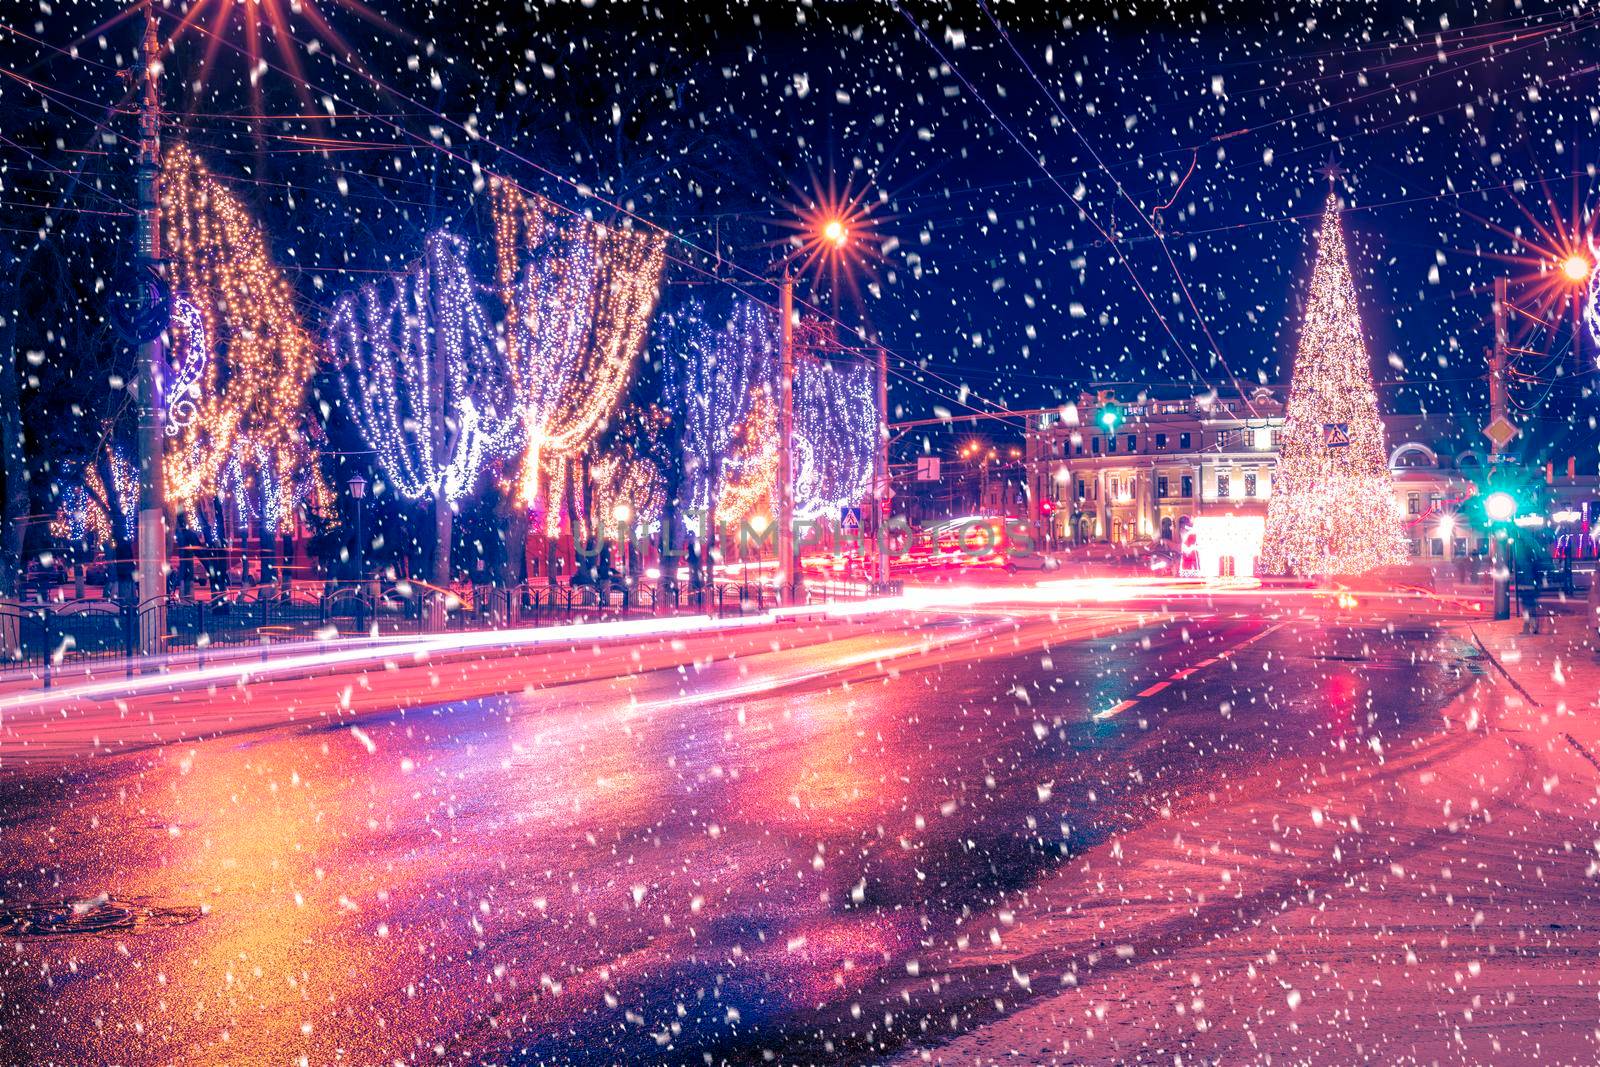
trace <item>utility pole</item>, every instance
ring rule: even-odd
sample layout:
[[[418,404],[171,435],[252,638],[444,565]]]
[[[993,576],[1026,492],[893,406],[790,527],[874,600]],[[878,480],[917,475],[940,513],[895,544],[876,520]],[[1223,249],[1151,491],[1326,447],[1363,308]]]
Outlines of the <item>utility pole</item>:
[[[158,333],[138,345],[137,430],[139,473],[136,580],[138,584],[136,615],[139,632],[139,652],[148,655],[161,651],[166,629],[166,577],[168,532],[165,513],[164,442],[160,368],[164,360],[163,334]],[[155,307],[163,298],[156,282],[162,259],[159,198],[160,160],[160,116],[159,79],[161,60],[154,0],[145,0],[145,26],[141,52],[144,86],[139,124],[140,138],[137,184],[138,205],[136,271],[141,313],[163,317]]]
[[[795,549],[792,455],[793,441],[793,385],[795,373],[793,318],[794,310],[792,273],[785,265],[781,286],[781,333],[778,428],[779,432],[777,481],[778,561],[780,600],[787,605],[798,601],[801,584]]]
[[[1507,320],[1508,282],[1504,276],[1495,278],[1494,295],[1494,344],[1491,352],[1489,372],[1490,425],[1506,417],[1505,377],[1508,341]],[[1490,530],[1490,540],[1494,619],[1510,619],[1510,560],[1508,556],[1508,545],[1497,530]],[[1504,445],[1501,438],[1491,438],[1491,473],[1497,471]]]
[[[428,444],[436,467],[442,472],[433,496],[434,548],[431,579],[435,589],[428,598],[425,616],[431,630],[442,630],[446,621],[446,595],[452,581],[453,515],[446,479],[442,474],[446,457],[451,451],[451,430],[446,421],[446,388],[449,372],[440,325],[442,318],[439,312],[436,287],[434,283],[436,265],[430,256],[425,260],[424,283],[427,288],[430,317],[426,339],[429,345],[430,375],[427,394],[431,438]]]
[[[877,536],[877,556],[876,579],[881,591],[886,590],[889,580],[888,535],[887,524],[891,509],[892,491],[889,469],[889,433],[887,403],[887,349],[880,344],[876,348],[876,394],[878,415],[875,481],[877,488],[874,498],[879,512],[874,517]]]

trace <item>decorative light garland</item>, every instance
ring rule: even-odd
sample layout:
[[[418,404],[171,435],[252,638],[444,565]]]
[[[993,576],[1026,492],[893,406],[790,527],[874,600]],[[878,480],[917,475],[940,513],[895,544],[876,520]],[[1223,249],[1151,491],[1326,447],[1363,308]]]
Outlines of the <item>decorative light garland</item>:
[[[624,524],[616,518],[617,508],[623,504],[628,508],[625,530],[630,526],[634,537],[658,531],[666,500],[665,480],[659,467],[654,461],[625,447],[591,463],[590,473],[594,488],[593,497],[595,514],[602,530],[613,532]]]
[[[483,472],[492,459],[511,451],[519,430],[504,362],[495,350],[494,332],[482,307],[467,261],[464,241],[440,231],[427,237],[423,258],[392,282],[371,284],[338,300],[328,336],[329,354],[337,368],[346,410],[369,446],[373,448],[387,480],[402,497],[413,500],[434,497],[441,489],[452,502],[473,494]]]
[[[1400,520],[1387,463],[1387,450],[1349,266],[1336,196],[1330,192],[1324,211],[1310,293],[1297,349],[1275,483],[1269,502],[1259,572],[1303,575],[1355,575],[1405,561]]]
[[[657,295],[665,253],[665,235],[584,222],[556,221],[554,207],[497,176],[490,181],[497,249],[497,281],[506,312],[506,349],[524,453],[516,481],[516,494],[524,506],[535,507],[544,488],[566,493],[568,462],[589,446],[619,402],[643,342]],[[561,500],[546,501],[546,515],[559,519]]]
[[[240,477],[278,498],[265,502],[261,511],[281,532],[291,529],[297,505],[304,499],[325,497],[316,460],[307,442],[304,412],[305,394],[316,365],[314,342],[302,325],[288,280],[270,258],[263,229],[186,144],[171,144],[166,151],[161,186],[164,235],[173,265],[174,287],[198,310],[198,320],[179,314],[172,321],[173,343],[186,354],[199,344],[209,349],[189,390],[196,411],[171,437],[166,459],[169,503],[188,511],[221,492],[225,468],[240,466]]]
[[[210,348],[201,311],[193,303],[181,296],[174,296],[172,300],[172,316],[178,328],[172,331],[176,339],[182,339],[182,345],[173,345],[168,354],[168,379],[163,385],[167,422],[164,429],[167,436],[176,437],[192,424],[199,414],[197,402],[201,395],[201,385]]]

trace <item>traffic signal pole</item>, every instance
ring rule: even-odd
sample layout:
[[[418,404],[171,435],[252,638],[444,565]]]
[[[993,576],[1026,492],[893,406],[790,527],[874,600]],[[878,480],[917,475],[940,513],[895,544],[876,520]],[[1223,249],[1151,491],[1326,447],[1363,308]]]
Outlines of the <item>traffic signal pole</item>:
[[[887,351],[880,343],[877,347],[876,383],[878,416],[877,433],[878,437],[875,458],[877,491],[875,495],[878,511],[874,518],[877,535],[877,582],[881,590],[887,587],[889,579],[888,538],[887,524],[890,514],[892,495],[889,472],[889,430],[887,404]]]
[[[1506,277],[1497,277],[1494,289],[1494,344],[1491,351],[1489,372],[1490,424],[1506,416],[1505,375],[1508,343],[1507,318],[1508,285]],[[1510,562],[1507,544],[1500,529],[1490,528],[1490,561],[1493,586],[1493,617],[1498,620],[1510,619]],[[1495,471],[1504,445],[1497,439],[1491,439],[1491,473]]]

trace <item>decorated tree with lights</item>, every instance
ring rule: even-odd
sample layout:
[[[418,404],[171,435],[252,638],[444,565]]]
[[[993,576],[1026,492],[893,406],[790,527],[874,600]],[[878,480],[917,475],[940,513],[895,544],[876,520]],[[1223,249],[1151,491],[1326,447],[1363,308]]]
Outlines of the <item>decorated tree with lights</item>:
[[[706,516],[708,528],[715,529],[719,521],[742,519],[773,498],[778,461],[777,405],[779,324],[772,308],[742,297],[720,328],[708,323],[709,311],[697,300],[670,316],[661,333],[668,391],[682,420],[684,496],[692,510]],[[870,368],[822,359],[815,350],[797,354],[794,394],[794,443],[795,513],[798,519],[837,518],[839,507],[859,504],[872,485],[877,402]],[[797,349],[837,347],[805,322],[798,331]]]
[[[402,498],[432,502],[435,532],[432,581],[443,587],[451,580],[450,555],[454,509],[478,489],[487,465],[515,445],[519,428],[512,402],[509,378],[467,261],[464,241],[439,231],[426,239],[423,257],[391,282],[371,284],[338,300],[328,335],[329,354],[338,369],[345,410],[375,455],[388,483]]]
[[[694,299],[663,317],[655,345],[663,366],[664,387],[671,409],[676,413],[681,442],[683,487],[680,495],[690,512],[704,517],[706,530],[717,530],[720,515],[742,518],[766,493],[776,467],[775,415],[769,392],[776,372],[779,326],[776,313],[753,299],[737,297],[725,317],[717,317],[706,302]],[[766,415],[758,418],[763,401]]]
[[[1342,230],[1337,196],[1330,191],[1323,215],[1312,282],[1297,348],[1277,472],[1269,505],[1260,566],[1264,572],[1303,575],[1356,575],[1405,560],[1399,515],[1393,497],[1385,441]]]
[[[204,512],[215,497],[231,494],[243,514],[258,517],[267,533],[289,532],[300,503],[323,508],[331,498],[317,464],[305,407],[307,388],[316,367],[316,345],[301,321],[290,282],[271,257],[264,230],[239,199],[186,144],[166,149],[161,186],[162,213],[176,299],[171,328],[174,351],[181,354],[168,385],[175,402],[169,422],[165,460],[169,503],[191,515]]]
[[[521,514],[543,520],[543,534],[554,538],[565,523],[579,522],[574,463],[605,428],[630,381],[656,301],[665,252],[664,233],[644,232],[562,216],[553,204],[497,176],[490,182],[496,243],[496,281],[505,312],[505,345],[522,451],[512,483]],[[512,542],[519,543],[521,531],[513,527]]]
[[[720,463],[720,479],[708,523],[730,519],[747,519],[767,504],[769,508],[775,492],[779,450],[778,405],[771,389],[763,383],[752,387],[750,404],[744,419],[736,426],[729,450]]]
[[[134,542],[138,490],[136,465],[121,448],[106,442],[84,468],[82,479],[63,488],[59,507],[50,527],[53,536],[84,546],[111,546],[116,553],[123,555]]]
[[[602,538],[625,536],[635,540],[658,531],[667,507],[667,482],[662,464],[670,458],[668,442],[670,419],[666,412],[655,405],[625,408],[613,432],[594,446],[589,463],[591,525]]]
[[[878,424],[874,369],[857,362],[836,362],[809,358],[798,360],[794,401],[795,409],[794,451],[795,511],[798,518],[839,521],[841,508],[858,506],[872,492]]]

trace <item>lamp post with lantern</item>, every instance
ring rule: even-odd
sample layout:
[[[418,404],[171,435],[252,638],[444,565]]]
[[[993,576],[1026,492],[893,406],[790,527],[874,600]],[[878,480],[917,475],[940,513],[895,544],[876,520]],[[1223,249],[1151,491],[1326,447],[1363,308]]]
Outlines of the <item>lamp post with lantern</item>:
[[[364,526],[364,501],[368,484],[366,479],[357,471],[348,480],[347,484],[353,504],[355,530],[354,563],[357,585],[363,606],[368,593],[364,556],[365,547]],[[360,621],[364,628],[364,618]]]

